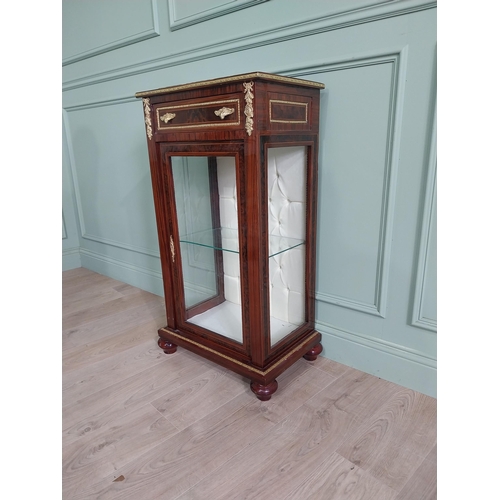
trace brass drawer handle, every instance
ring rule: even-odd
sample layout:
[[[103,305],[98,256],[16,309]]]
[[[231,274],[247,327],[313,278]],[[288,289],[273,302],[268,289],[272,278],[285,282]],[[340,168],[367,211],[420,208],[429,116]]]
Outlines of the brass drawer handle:
[[[222,121],[225,117],[234,113],[235,109],[236,108],[234,108],[223,107],[218,110],[214,111],[215,115],[220,117]]]
[[[174,113],[166,113],[166,114],[160,117],[160,120],[167,124],[168,122],[174,118],[175,118],[176,114]]]

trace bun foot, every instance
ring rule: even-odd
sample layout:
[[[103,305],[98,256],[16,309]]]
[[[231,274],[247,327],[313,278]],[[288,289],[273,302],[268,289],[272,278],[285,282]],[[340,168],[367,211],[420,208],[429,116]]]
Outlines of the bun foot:
[[[257,397],[260,401],[267,401],[271,399],[271,396],[277,391],[278,385],[276,379],[267,385],[263,385],[257,382],[251,382],[250,386],[252,391]]]
[[[161,338],[158,339],[158,344],[161,349],[163,349],[164,353],[166,354],[170,354],[175,353],[177,349],[177,345],[165,340]]]
[[[305,359],[309,361],[313,361],[317,359],[318,355],[323,351],[323,347],[320,343],[315,346],[303,356],[304,358]]]

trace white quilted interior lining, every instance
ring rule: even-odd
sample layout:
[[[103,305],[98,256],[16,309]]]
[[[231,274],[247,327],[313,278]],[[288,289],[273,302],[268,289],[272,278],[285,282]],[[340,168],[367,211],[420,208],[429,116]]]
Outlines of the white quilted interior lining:
[[[306,149],[302,146],[297,147],[269,148],[268,153],[268,226],[269,234],[305,240],[306,174]],[[305,321],[305,277],[304,273],[305,263],[305,247],[302,245],[269,258],[270,296],[270,303],[271,315],[279,321],[270,324],[272,345]]]
[[[306,147],[298,147],[270,148],[268,155],[268,216],[269,234],[305,240],[306,166]],[[275,344],[305,321],[305,247],[302,245],[269,258],[271,329],[271,343]],[[189,321],[241,342],[241,296],[239,254],[223,251],[223,260],[225,295],[226,302],[189,320]],[[217,169],[221,227],[238,229],[237,209],[235,159],[231,157],[217,157]],[[237,248],[237,238],[223,233],[223,245],[227,248]]]

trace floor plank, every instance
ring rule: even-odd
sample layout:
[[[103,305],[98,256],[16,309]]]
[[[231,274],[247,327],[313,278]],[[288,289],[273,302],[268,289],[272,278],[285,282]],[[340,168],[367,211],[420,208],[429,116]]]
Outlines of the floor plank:
[[[96,431],[118,417],[158,398],[175,388],[187,383],[193,378],[200,375],[200,370],[207,370],[206,365],[200,365],[196,358],[177,353],[169,356],[164,363],[156,364],[139,373],[118,382],[63,408],[63,445],[69,444],[84,435]]]
[[[77,402],[77,401],[138,373],[156,364],[165,362],[165,356],[154,341],[150,341],[117,353],[113,358],[108,358],[93,362],[91,365],[81,367],[72,371],[65,375],[62,388],[63,402],[63,406]]]
[[[217,369],[209,369],[201,375],[163,396],[150,403],[177,428],[181,430],[191,425],[207,414],[214,411],[232,399],[246,391],[243,377]]]
[[[62,283],[63,290],[62,301],[63,305],[68,301],[80,300],[82,292],[84,294],[97,290],[100,291],[120,283],[110,278],[83,268],[79,268],[69,271],[63,272]]]
[[[437,446],[434,446],[422,463],[402,489],[396,498],[396,500],[411,500],[415,499],[428,500],[435,500],[437,497],[437,459],[436,455],[437,451]]]
[[[99,302],[92,307],[75,311],[63,315],[63,321],[62,325],[63,331],[73,329],[78,326],[107,317],[111,314],[115,315],[132,308],[153,306],[158,303],[158,297],[146,292],[140,294],[123,296],[103,302]]]
[[[137,461],[118,469],[114,474],[101,481],[96,482],[91,489],[83,491],[74,497],[77,500],[92,498],[110,498],[151,500],[162,499],[175,499],[185,491],[231,459],[236,454],[250,445],[265,428],[274,424],[265,419],[257,412],[248,410],[245,405],[248,401],[248,394],[244,393],[229,402],[140,457]],[[115,478],[123,476],[123,480],[115,482]]]
[[[62,331],[75,346],[80,346],[109,337],[114,335],[118,335],[130,328],[138,326],[148,321],[155,321],[157,326],[152,333],[154,338],[158,329],[165,325],[165,308],[161,298],[158,297],[145,305],[135,305],[132,301],[129,308],[122,312],[113,310],[106,316],[87,322],[74,325],[73,327]]]
[[[305,500],[309,499],[320,500],[391,500],[395,499],[397,492],[388,487],[363,470],[336,453],[333,453],[321,464],[312,473],[294,492],[287,496],[287,500]]]
[[[374,407],[390,397],[390,393],[384,396],[385,390],[379,391],[373,389],[379,379],[353,370],[333,381],[287,415],[257,441],[233,458],[230,463],[209,476],[183,495],[178,500],[229,499],[233,491],[238,491],[241,499],[280,498],[287,498],[299,487],[303,480],[315,471],[343,442],[350,433],[361,425],[362,421],[371,415]],[[346,411],[354,398],[365,402],[364,407],[355,411]],[[296,393],[292,391],[290,397],[295,397]],[[367,404],[366,399],[371,400],[372,404]]]
[[[87,435],[63,449],[63,494],[71,495],[78,491],[83,491],[90,487],[94,482],[107,476],[133,460],[179,431],[149,404],[141,407],[134,411],[121,416],[92,436]]]
[[[355,433],[347,439],[339,450],[340,454],[355,464],[368,471],[374,476],[389,486],[399,491],[418,468],[436,442],[436,408],[434,399],[407,389],[402,389]]]
[[[159,320],[151,320],[126,329],[121,333],[95,340],[86,344],[76,346],[72,343],[72,345],[67,347],[62,364],[63,373],[68,373],[73,370],[89,366],[91,364],[112,357],[121,352],[145,343],[150,343],[156,345]],[[67,342],[71,342],[69,338]],[[162,317],[161,322],[164,321]]]
[[[71,300],[71,295],[66,297],[63,301],[64,313],[65,317],[69,316],[80,311],[84,311],[110,301],[124,297],[121,293],[111,287],[103,290],[96,289],[90,290],[85,290],[85,294],[79,294],[78,298]]]
[[[85,269],[81,268],[63,272],[62,389],[62,479],[64,500],[103,499],[180,500],[215,499],[298,500],[306,499],[365,500],[431,500],[436,498],[436,400],[322,357],[314,362],[300,360],[278,378],[279,389],[269,402],[260,402],[251,392],[248,380],[180,348],[175,354],[165,355],[157,345],[157,329],[165,325],[165,306],[162,298]]]

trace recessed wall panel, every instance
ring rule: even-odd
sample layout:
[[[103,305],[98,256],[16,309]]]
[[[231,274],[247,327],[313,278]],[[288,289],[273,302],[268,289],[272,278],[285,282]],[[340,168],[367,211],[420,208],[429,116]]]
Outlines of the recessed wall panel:
[[[174,30],[205,21],[220,16],[227,15],[232,12],[264,2],[269,0],[191,0],[187,1],[183,0],[169,0],[169,8],[170,28]]]
[[[394,59],[351,66],[341,67],[318,76],[325,83],[328,96],[322,101],[325,108],[322,127],[328,134],[322,138],[320,163],[319,230],[319,252],[318,295],[334,303],[357,309],[377,312],[382,277],[382,266],[388,243],[385,238],[388,205],[387,200],[390,177],[391,131],[394,100]]]
[[[436,162],[434,158],[429,174],[430,179],[427,186],[426,201],[424,208],[422,229],[419,253],[418,258],[418,264],[415,287],[415,300],[414,298],[412,325],[436,332],[437,328],[437,217],[436,207],[437,205],[436,182]]]
[[[436,240],[437,232],[437,219],[435,210],[433,210],[430,228],[429,237],[427,248],[426,261],[424,277],[424,285],[422,301],[421,317],[431,323],[437,323],[437,290],[436,286],[437,280],[437,244]]]
[[[79,201],[79,215],[83,238],[94,240],[132,250],[158,255],[155,219],[151,190],[151,180],[144,137],[145,135],[142,105],[138,100],[117,104],[97,106],[69,111],[68,118],[71,134],[74,158],[73,172]],[[153,241],[156,245],[150,248]]]
[[[62,5],[63,17],[64,21],[62,25],[62,46],[63,64],[69,64],[111,50],[159,35],[156,0],[63,0]],[[126,17],[123,12],[127,13]]]

